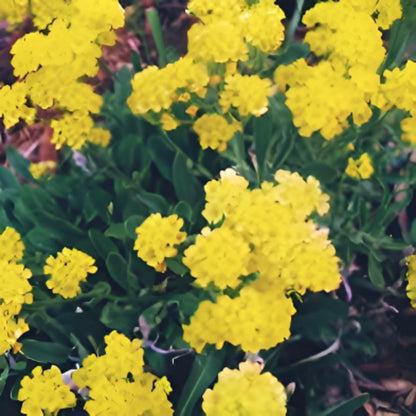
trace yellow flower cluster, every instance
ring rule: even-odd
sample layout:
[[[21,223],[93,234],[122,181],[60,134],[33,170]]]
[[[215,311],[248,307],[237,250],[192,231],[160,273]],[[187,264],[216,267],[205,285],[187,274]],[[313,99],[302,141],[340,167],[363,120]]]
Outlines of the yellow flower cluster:
[[[352,113],[355,124],[361,125],[369,120],[372,114],[367,102],[365,92],[351,79],[346,78],[327,61],[322,61],[315,66],[309,66],[303,58],[287,66],[279,66],[275,72],[275,79],[280,88],[284,90],[289,86],[286,92],[286,103],[293,115],[293,121],[302,136],[309,137],[318,130],[324,138],[329,140],[340,134],[349,124],[348,118]]]
[[[13,348],[14,352],[19,351],[21,344],[17,342],[18,338],[24,333],[28,331],[29,327],[23,318],[17,318],[24,303],[32,303],[33,299],[32,293],[32,287],[28,281],[32,275],[31,271],[18,262],[22,261],[24,246],[18,233],[14,229],[7,227],[0,235],[0,267],[1,273],[0,296],[0,355]]]
[[[374,16],[376,22],[381,29],[388,29],[396,19],[399,19],[402,15],[402,10],[400,0],[342,0],[339,2],[349,5],[357,10],[363,11],[370,15]]]
[[[307,219],[314,211],[324,215],[329,208],[327,195],[323,194],[316,179],[311,177],[305,181],[299,174],[281,170],[276,173],[275,178],[278,184],[265,182],[260,189],[249,190],[247,182],[230,169],[222,173],[220,180],[208,182],[205,188],[207,203],[202,215],[216,227],[211,231],[204,229],[193,244],[185,250],[183,262],[189,269],[197,284],[204,287],[213,284],[222,290],[227,287],[236,288],[242,283],[241,277],[254,273],[258,274],[258,279],[240,291],[240,296],[232,299],[227,296],[220,296],[215,303],[208,301],[202,303],[189,324],[184,326],[184,339],[200,352],[207,342],[221,348],[225,340],[246,350],[255,351],[272,347],[289,336],[291,316],[295,312],[290,299],[285,296],[286,291],[293,289],[302,294],[307,290],[318,291],[331,291],[339,286],[340,278],[335,250],[328,240],[326,231],[319,229],[315,223]]]
[[[281,21],[285,18],[283,11],[275,5],[273,0],[260,0],[255,2],[242,0],[223,1],[203,0],[191,0],[188,5],[188,10],[194,15],[200,19],[203,24],[195,25],[192,29],[197,33],[207,27],[204,38],[200,45],[208,55],[201,55],[202,59],[209,60],[222,50],[222,60],[211,59],[216,62],[225,62],[229,60],[244,60],[248,48],[242,44],[249,43],[266,53],[276,50],[284,40],[284,27]],[[226,43],[240,44],[238,48],[231,48],[228,52],[220,42],[214,42],[217,38]],[[231,27],[231,34],[224,31],[221,35],[221,22],[225,23],[224,28]],[[264,30],[265,26],[269,30]]]
[[[374,171],[371,160],[368,154],[364,153],[356,160],[350,157],[348,160],[348,165],[344,172],[351,177],[358,180],[365,179],[369,179],[373,175]]]
[[[377,95],[373,98],[373,103],[384,111],[387,111],[393,107],[396,107],[409,113],[410,116],[401,121],[401,126],[403,131],[402,140],[412,143],[416,143],[415,125],[416,111],[416,62],[408,60],[403,68],[394,68],[393,70],[384,72],[385,82],[381,85]]]
[[[135,75],[132,81],[133,92],[128,99],[127,103],[135,114],[139,114],[144,115],[149,112],[159,113],[163,110],[168,110],[173,103],[183,99],[183,92],[194,93],[203,97],[206,95],[206,87],[209,81],[208,73],[205,65],[199,63],[195,63],[192,59],[185,57],[172,64],[168,64],[165,68],[160,69],[155,66],[150,66]],[[189,100],[190,95],[186,96]]]
[[[267,112],[268,108],[268,96],[272,95],[272,82],[268,79],[262,79],[257,75],[248,75],[234,74],[225,78],[225,85],[224,90],[220,95],[219,103],[225,112],[229,111],[230,107],[235,107],[241,116],[247,116],[251,114],[257,117]]]
[[[239,369],[232,370],[227,367],[221,371],[218,376],[218,381],[213,389],[209,389],[204,393],[203,398],[202,408],[207,416],[233,416],[237,415],[252,416],[265,415],[286,416],[286,395],[284,387],[272,374],[267,372],[261,373],[262,367],[258,364],[247,361],[239,364]]]
[[[110,134],[95,126],[91,114],[98,113],[102,104],[102,97],[95,93],[91,85],[79,82],[82,76],[94,76],[98,69],[97,60],[101,55],[101,45],[111,44],[115,40],[114,29],[124,25],[124,14],[117,0],[103,0],[98,4],[92,0],[49,0],[45,1],[35,0],[20,3],[25,6],[25,11],[31,13],[38,31],[29,33],[16,41],[11,49],[14,74],[20,78],[12,87],[6,86],[0,89],[0,113],[7,128],[14,126],[21,119],[30,124],[36,118],[35,108],[49,109],[53,107],[59,109],[61,118],[53,121],[54,134],[52,140],[58,149],[66,144],[78,149],[88,140],[104,145],[109,142]]]
[[[216,149],[220,152],[227,148],[227,142],[232,139],[232,138],[237,131],[242,131],[241,123],[235,120],[230,123],[222,116],[218,114],[205,114],[197,119],[193,126],[193,130],[198,134],[201,146],[204,149],[208,148]]]
[[[269,349],[289,338],[290,332],[291,317],[296,312],[291,300],[285,296],[283,284],[279,289],[275,283],[264,290],[259,290],[252,285],[244,287],[240,292],[240,296],[232,298],[225,295],[218,297],[216,303],[209,301],[203,301],[192,318],[190,325],[183,325],[183,339],[187,342],[199,353],[203,350],[206,344],[214,344],[217,349],[221,349],[226,341],[240,347],[245,351],[258,351],[264,349]]]
[[[407,290],[407,295],[410,300],[413,307],[416,307],[416,255],[411,255],[406,258],[406,262],[407,266],[408,269],[406,274],[407,282],[408,282],[406,292]]]
[[[81,251],[76,249],[70,249],[65,247],[62,251],[57,253],[56,257],[50,256],[47,259],[44,268],[44,273],[51,276],[46,282],[46,285],[53,293],[58,294],[65,298],[70,298],[75,296],[81,291],[79,286],[81,282],[86,281],[88,273],[96,273],[97,269],[94,265],[95,261],[92,257]]]
[[[358,65],[374,73],[380,65],[385,55],[385,50],[382,43],[382,34],[369,13],[353,7],[349,1],[319,3],[305,13],[302,21],[311,30],[307,32],[304,41],[310,45],[312,51],[319,57],[323,56],[342,74],[349,69]]]
[[[89,398],[84,407],[90,416],[111,415],[121,414],[135,416],[149,415],[150,416],[169,415],[173,414],[170,403],[166,397],[170,390],[170,385],[166,378],[160,379],[149,373],[145,373],[143,369],[143,351],[141,347],[141,342],[137,339],[131,341],[125,336],[114,331],[105,337],[106,346],[104,355],[100,356],[93,354],[84,359],[82,367],[72,374],[72,379],[79,388],[89,388]]]
[[[320,2],[305,13],[302,20],[308,29],[304,41],[310,45],[311,50],[321,61],[315,66],[307,65],[304,60],[299,60],[287,66],[279,66],[275,73],[275,79],[280,89],[286,92],[286,103],[293,114],[294,122],[302,136],[308,137],[318,130],[325,139],[332,139],[349,126],[348,116],[352,115],[354,124],[360,126],[371,118],[372,113],[369,105],[370,101],[381,108],[388,106],[394,99],[387,96],[390,90],[399,91],[395,81],[389,82],[387,73],[387,82],[380,86],[380,76],[376,73],[386,55],[382,40],[382,33],[379,28],[386,29],[402,14],[400,0],[394,0],[390,2],[371,0],[360,1],[356,0],[342,0],[338,2]]]
[[[161,272],[166,272],[166,266],[165,259],[175,257],[178,251],[175,246],[184,241],[186,237],[186,233],[179,230],[183,227],[183,220],[176,215],[171,215],[168,217],[162,217],[158,212],[149,216],[136,230],[137,238],[135,242],[134,249],[138,251],[138,256],[150,266]]]
[[[18,393],[18,400],[23,402],[21,409],[22,414],[30,416],[45,416],[44,410],[47,414],[56,416],[61,409],[74,407],[76,403],[76,398],[75,394],[71,392],[69,387],[64,384],[61,373],[58,367],[53,366],[48,370],[42,371],[42,367],[38,366],[32,370],[32,377],[26,376],[21,380],[21,387]]]
[[[132,82],[133,91],[127,101],[133,113],[145,116],[151,123],[158,124],[165,130],[173,130],[182,122],[169,113],[172,105],[178,102],[187,102],[195,98],[202,110],[209,108],[208,113],[195,120],[193,130],[197,133],[202,148],[210,147],[219,151],[225,150],[234,133],[242,129],[239,123],[240,117],[260,116],[268,110],[268,97],[273,94],[272,82],[257,75],[247,75],[251,68],[249,63],[242,74],[237,64],[247,61],[250,49],[256,48],[267,53],[275,50],[282,44],[284,28],[281,22],[285,17],[283,11],[270,0],[260,0],[256,2],[241,0],[234,0],[230,2],[214,2],[210,0],[193,0],[188,3],[189,12],[199,18],[200,22],[194,24],[188,32],[188,54],[177,61],[161,69],[151,66],[136,74]],[[199,108],[192,104],[186,113],[194,118]],[[212,113],[212,97],[218,97],[217,113]],[[208,90],[212,92],[205,102]],[[263,30],[266,23],[269,30]]]
[[[29,167],[29,170],[32,175],[35,179],[38,179],[42,177],[50,174],[54,172],[57,166],[56,162],[51,160],[46,160],[48,161],[43,161],[36,163],[31,163]]]

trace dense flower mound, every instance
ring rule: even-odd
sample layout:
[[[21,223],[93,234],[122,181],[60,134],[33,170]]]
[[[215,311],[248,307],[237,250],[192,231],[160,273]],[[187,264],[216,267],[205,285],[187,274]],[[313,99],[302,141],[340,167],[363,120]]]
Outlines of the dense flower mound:
[[[21,382],[21,388],[18,394],[18,400],[23,401],[21,412],[29,416],[44,416],[44,411],[51,415],[57,415],[60,409],[75,407],[76,402],[76,398],[75,394],[71,392],[69,387],[64,384],[61,373],[58,367],[53,366],[48,370],[43,371],[41,367],[37,365],[32,372],[33,377],[25,376]]]
[[[174,247],[184,241],[186,237],[186,233],[179,230],[183,227],[183,220],[176,215],[172,215],[168,217],[162,217],[158,212],[148,217],[136,230],[138,236],[134,245],[134,249],[138,251],[138,256],[150,266],[161,272],[166,271],[166,266],[165,259],[175,257],[179,251]]]
[[[115,41],[114,29],[124,25],[124,12],[116,0],[104,0],[97,9],[95,1],[70,0],[42,1],[19,1],[20,9],[15,7],[15,2],[4,2],[0,7],[0,16],[18,21],[17,13],[22,20],[25,14],[32,14],[34,23],[38,30],[27,34],[15,42],[11,50],[14,73],[20,80],[11,86],[5,86],[0,89],[0,112],[7,128],[11,128],[21,120],[30,123],[37,121],[36,107],[43,109],[56,109],[60,115],[50,123],[54,130],[52,141],[58,149],[66,144],[78,150],[87,140],[107,146],[110,139],[110,133],[94,125],[92,115],[98,113],[103,102],[102,97],[94,92],[92,86],[78,81],[81,77],[94,76],[98,70],[98,59],[101,55],[101,45],[109,45]]]
[[[65,247],[61,252],[57,253],[56,257],[50,256],[46,259],[46,264],[44,267],[44,273],[50,276],[45,285],[54,293],[59,294],[65,298],[70,298],[75,296],[81,291],[79,286],[81,282],[86,281],[88,273],[96,273],[97,267],[94,265],[95,261],[92,257],[81,251],[76,249],[70,249]]]
[[[271,80],[255,74],[249,74],[250,68],[244,66],[253,48],[262,53],[271,52],[279,48],[283,41],[284,28],[281,22],[285,16],[281,9],[269,0],[261,0],[252,4],[245,1],[237,1],[222,3],[203,0],[194,0],[189,2],[189,11],[202,21],[193,25],[188,33],[188,53],[177,61],[161,69],[151,65],[135,75],[132,83],[133,91],[127,101],[133,113],[144,116],[151,123],[161,125],[163,129],[169,131],[190,120],[184,115],[182,120],[173,110],[171,106],[180,102],[191,103],[193,98],[200,103],[199,107],[192,104],[192,110],[186,112],[193,121],[193,130],[197,133],[202,149],[209,148],[224,151],[236,132],[242,130],[243,119],[252,115],[258,117],[268,111],[268,99],[274,92]],[[216,95],[218,104],[215,109],[208,98]],[[271,30],[263,31],[263,24],[268,24]]]
[[[0,235],[0,266],[1,272],[0,299],[0,354],[3,354],[12,348],[15,352],[19,351],[21,344],[17,341],[21,335],[29,330],[29,327],[23,318],[18,316],[24,303],[33,303],[32,287],[28,280],[32,277],[32,272],[21,263],[23,257],[24,247],[19,234],[14,229],[7,227]]]
[[[204,393],[202,408],[207,416],[221,415],[222,416],[233,416],[237,415],[246,416],[269,415],[282,416],[286,416],[286,394],[283,385],[271,374],[267,372],[261,373],[262,365],[248,361],[239,364],[239,369],[232,370],[227,367],[221,371],[218,376],[218,382],[214,385],[213,389],[209,389]]]
[[[311,176],[305,181],[299,174],[281,170],[276,173],[275,178],[278,184],[263,182],[261,189],[249,190],[247,181],[232,170],[221,172],[220,179],[208,182],[205,187],[207,203],[203,214],[213,228],[205,227],[190,246],[184,251],[183,264],[187,266],[197,285],[204,287],[214,285],[222,290],[239,288],[243,283],[243,276],[257,275],[256,281],[240,291],[239,296],[232,298],[224,294],[219,296],[215,304],[209,301],[202,303],[189,325],[184,325],[184,338],[199,352],[208,344],[215,344],[219,350],[225,341],[241,346],[245,351],[271,348],[288,337],[291,318],[295,311],[291,301],[286,295],[287,290],[295,290],[302,294],[309,290],[316,291],[336,289],[340,282],[337,259],[334,248],[327,238],[327,233],[307,218],[314,212],[324,215],[329,209],[328,196],[322,193],[318,181]],[[136,231],[138,235],[135,245],[140,257],[157,270],[164,271],[160,266],[166,257],[173,257],[178,253],[174,246],[184,240],[184,234],[179,231],[183,224],[175,215],[164,219],[158,214],[152,214]]]
[[[137,338],[131,341],[125,336],[114,331],[105,337],[106,346],[104,355],[98,356],[92,354],[84,359],[82,367],[71,375],[78,388],[89,388],[88,398],[84,408],[90,416],[121,414],[136,416],[148,415],[153,416],[173,414],[170,403],[167,398],[167,394],[172,390],[166,378],[159,378],[149,373],[145,373],[143,369],[143,351],[141,347],[141,343]]]

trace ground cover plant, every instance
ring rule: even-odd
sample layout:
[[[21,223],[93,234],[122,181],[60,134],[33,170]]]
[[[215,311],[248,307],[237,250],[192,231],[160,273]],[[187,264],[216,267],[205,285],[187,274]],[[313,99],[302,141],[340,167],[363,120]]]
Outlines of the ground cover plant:
[[[0,168],[0,407],[6,415],[231,415],[354,415],[415,414],[414,321],[416,301],[416,226],[414,211],[416,120],[415,6],[411,0],[348,0],[292,3],[267,0],[120,2],[116,0],[1,1],[0,104],[3,164]]]

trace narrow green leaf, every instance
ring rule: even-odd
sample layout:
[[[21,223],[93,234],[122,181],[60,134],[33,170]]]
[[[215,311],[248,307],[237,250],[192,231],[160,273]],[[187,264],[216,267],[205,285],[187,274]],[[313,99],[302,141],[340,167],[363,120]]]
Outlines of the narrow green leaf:
[[[321,414],[321,416],[350,416],[354,414],[354,411],[362,407],[365,403],[369,401],[369,396],[367,393],[360,395],[345,401],[339,404],[328,409]]]
[[[55,342],[47,342],[30,339],[26,339],[22,341],[22,353],[28,358],[34,361],[42,363],[50,363],[57,364],[62,363],[66,361],[71,351],[71,348]]]
[[[120,254],[115,252],[111,252],[106,259],[106,266],[109,273],[113,280],[118,284],[124,289],[127,290],[128,286],[127,275],[127,264],[124,258]]]
[[[173,183],[175,190],[177,196],[179,200],[183,200],[190,204],[191,206],[197,204],[203,197],[203,192],[201,184],[198,181],[187,165],[187,158],[181,153],[177,151],[173,165],[172,175]]]
[[[34,180],[29,170],[30,161],[24,157],[18,152],[16,148],[12,147],[9,147],[6,152],[6,156],[9,163],[16,173],[26,180]]]
[[[96,229],[91,229],[88,231],[88,235],[94,247],[99,255],[100,255],[105,261],[110,253],[118,253],[118,249],[116,245],[112,242],[110,238],[106,237],[102,232]]]
[[[10,172],[11,171],[3,166],[0,166],[0,190],[12,189],[16,189],[20,186],[17,180],[14,175]]]
[[[128,237],[135,240],[137,238],[136,229],[140,224],[144,221],[145,217],[137,215],[132,215],[134,216],[130,216],[124,223],[124,226],[126,234]]]
[[[385,283],[382,270],[381,262],[377,260],[375,256],[371,253],[368,258],[368,273],[371,281],[375,286],[380,288],[384,288],[385,284]]]
[[[253,122],[254,132],[254,138],[256,158],[257,162],[259,175],[260,179],[262,179],[263,172],[267,154],[267,151],[271,142],[272,132],[272,117],[269,111],[262,116],[254,118]]]
[[[151,7],[151,8],[146,9],[146,14],[149,24],[159,57],[159,66],[162,67],[167,64],[165,45],[163,37],[163,33],[158,13],[155,8]]]
[[[187,381],[184,386],[176,408],[176,414],[179,416],[191,416],[194,408],[197,402],[204,392],[211,384],[215,379],[222,368],[225,355],[225,348],[218,352],[214,347],[210,346],[205,348],[206,354],[200,354],[196,356]]]

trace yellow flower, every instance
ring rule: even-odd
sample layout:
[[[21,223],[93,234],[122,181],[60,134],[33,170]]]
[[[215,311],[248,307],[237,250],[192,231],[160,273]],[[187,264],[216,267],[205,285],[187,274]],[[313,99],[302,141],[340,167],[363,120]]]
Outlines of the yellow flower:
[[[268,96],[272,95],[272,82],[268,79],[263,79],[256,75],[246,75],[234,74],[225,78],[225,84],[224,91],[220,95],[219,103],[222,107],[224,112],[226,112],[232,107],[237,108],[240,115],[243,116],[247,116],[251,114],[258,117],[267,112],[268,108]]]
[[[319,181],[310,175],[306,181],[296,172],[292,173],[285,170],[279,170],[275,173],[274,177],[278,184],[274,189],[273,194],[274,198],[281,204],[290,204],[292,208],[300,217],[305,218],[315,211],[320,215],[326,214],[329,210],[329,196],[321,191]]]
[[[5,302],[0,305],[0,354],[3,354],[13,348],[14,353],[18,352],[21,348],[21,344],[17,342],[21,335],[29,330],[29,327],[23,318],[16,318],[16,315],[20,312],[21,306],[17,304],[13,303],[6,304]]]
[[[0,290],[0,299],[6,303],[12,303],[20,305],[24,303],[32,303],[33,299],[32,293],[32,287],[28,280],[33,276],[30,270],[25,268],[24,265],[15,263],[11,261],[9,262],[3,259],[4,260],[0,260],[1,279]]]
[[[412,144],[416,144],[416,116],[412,116],[414,117],[408,117],[402,120],[401,123],[401,127],[403,131],[401,138],[403,141],[408,142]]]
[[[162,124],[162,126],[163,130],[170,131],[176,129],[179,125],[180,123],[171,115],[167,113],[163,113],[160,119],[160,121]]]
[[[17,262],[23,258],[24,245],[22,241],[19,233],[14,229],[10,227],[6,227],[4,231],[0,235],[0,261],[13,262]]]
[[[23,402],[21,412],[29,416],[44,416],[43,411],[47,411],[52,415],[57,415],[59,410],[66,408],[73,408],[76,404],[76,398],[75,394],[71,392],[69,387],[64,384],[61,373],[58,367],[53,366],[48,370],[42,371],[42,367],[38,366],[32,370],[32,377],[26,376],[21,380],[21,387],[18,393],[18,400]]]
[[[358,65],[366,68],[374,74],[382,62],[386,53],[382,41],[382,34],[377,25],[367,12],[356,9],[350,4],[350,0],[346,1],[318,3],[304,14],[302,21],[309,29],[305,37],[304,42],[309,44],[313,53],[320,57],[325,57],[339,74],[343,75],[350,68]]]
[[[351,177],[358,180],[364,179],[369,179],[373,175],[374,171],[371,160],[368,153],[363,153],[359,159],[354,159],[350,157],[348,160],[348,165],[344,172]]]
[[[0,116],[2,116],[5,127],[8,128],[13,127],[21,119],[29,123],[33,121],[35,117],[36,110],[27,106],[27,96],[28,92],[25,84],[21,82],[15,82],[12,86],[6,85],[0,88]]]
[[[50,256],[47,259],[44,268],[44,273],[52,276],[47,280],[46,285],[54,294],[59,294],[65,298],[70,298],[75,296],[81,291],[79,286],[81,282],[86,281],[88,273],[96,273],[97,269],[94,265],[95,261],[92,257],[81,251],[76,249],[70,249],[65,247],[61,252],[58,252],[56,257]]]
[[[114,331],[105,337],[106,346],[104,355],[96,357],[95,353],[85,358],[81,368],[72,373],[72,378],[77,387],[89,387],[89,396],[84,408],[90,416],[113,415],[119,414],[135,416],[150,415],[148,416],[172,415],[171,403],[167,400],[167,395],[171,390],[171,386],[165,376],[160,379],[152,374],[143,372],[143,350],[138,339],[130,340],[124,335]]]
[[[406,275],[407,283],[407,287],[406,289],[407,295],[411,302],[412,307],[416,307],[416,255],[411,255],[406,258],[406,264],[408,269]]]
[[[252,416],[267,415],[282,416],[286,416],[286,403],[287,399],[284,387],[270,372],[261,373],[262,367],[258,364],[247,361],[239,364],[239,369],[232,370],[228,368],[223,369],[218,375],[218,382],[214,385],[213,389],[207,389],[203,395],[203,399],[202,408],[207,416],[233,416],[237,415]]]
[[[242,127],[240,123],[235,120],[231,123],[230,123],[222,116],[218,114],[205,114],[197,119],[193,125],[193,129],[199,137],[200,144],[203,149],[209,148],[218,150],[220,152],[224,151],[227,147],[227,142],[231,140],[237,131],[242,131]]]
[[[198,23],[194,24],[188,32],[188,56],[196,60],[207,62],[212,62],[225,63],[229,61],[245,61],[248,56],[248,49],[244,40],[244,36],[242,28],[238,21],[230,22],[222,20],[218,20],[207,24]]]
[[[373,101],[375,105],[385,111],[386,111],[395,106],[412,114],[416,114],[416,63],[410,60],[406,62],[403,68],[394,68],[392,71],[388,70],[384,71],[385,82],[381,84],[379,92]]]
[[[246,286],[240,291],[240,296],[232,299],[227,296],[220,296],[215,303],[208,301],[203,301],[192,318],[189,325],[183,325],[184,335],[184,340],[190,344],[199,354],[207,344],[215,344],[217,349],[221,349],[226,341],[236,346],[240,346],[245,351],[258,351],[262,349],[269,349],[282,342],[290,336],[291,317],[295,312],[292,301],[285,296],[282,290],[259,291],[250,286]]]
[[[284,28],[282,21],[285,17],[284,13],[273,1],[261,0],[256,3],[248,9],[245,13],[241,14],[241,19],[244,25],[244,33],[246,41],[257,47],[262,51],[268,53],[272,52],[280,47],[284,39]]]
[[[167,217],[162,217],[160,213],[156,213],[150,215],[140,226],[136,228],[137,238],[134,245],[134,249],[138,251],[137,255],[150,266],[161,272],[166,271],[165,259],[177,256],[178,251],[175,246],[184,241],[186,237],[186,233],[180,231],[184,224],[183,220],[176,215],[171,215]]]
[[[340,134],[349,126],[348,118],[352,113],[354,124],[361,125],[370,119],[372,112],[368,105],[366,92],[359,88],[354,80],[345,78],[341,72],[335,70],[329,62],[322,61],[316,66],[308,66],[303,58],[287,66],[279,66],[275,72],[276,83],[284,90],[287,85],[291,86],[286,93],[286,103],[293,115],[293,121],[302,136],[309,137],[318,130],[324,138],[329,140]]]
[[[99,383],[101,379],[106,378],[111,382],[125,379],[129,373],[135,378],[139,378],[143,372],[143,350],[139,339],[130,340],[126,336],[113,330],[110,334],[106,335],[104,339],[106,344],[105,354],[97,357],[94,353],[84,359],[82,367],[71,375],[73,380],[79,387],[85,387],[94,385]]]
[[[238,174],[235,170],[229,168],[220,172],[220,180],[212,180],[207,183],[204,188],[206,195],[206,204],[202,214],[209,223],[218,223],[228,212],[231,208],[237,204],[241,195],[247,188],[249,183],[245,178]]]
[[[227,286],[235,288],[242,282],[238,277],[248,274],[248,266],[250,251],[249,245],[239,235],[224,227],[220,227],[205,235],[198,235],[194,244],[187,248],[184,253],[183,264],[187,266],[190,270],[191,275],[197,279],[196,283],[205,288],[211,282],[221,289],[225,289]]]
[[[55,161],[49,160],[47,161],[43,161],[36,163],[31,163],[29,167],[29,170],[33,177],[33,178],[38,179],[43,176],[52,174],[56,168],[57,165]]]

